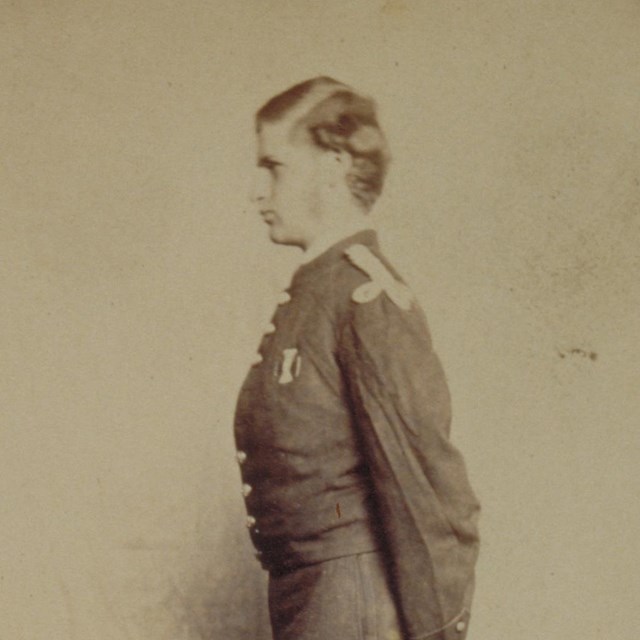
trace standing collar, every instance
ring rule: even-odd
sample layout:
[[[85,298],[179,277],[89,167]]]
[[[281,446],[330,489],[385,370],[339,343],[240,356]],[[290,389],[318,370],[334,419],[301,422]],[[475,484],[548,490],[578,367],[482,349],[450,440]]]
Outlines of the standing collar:
[[[318,236],[305,251],[301,260],[302,265],[310,263],[340,241],[354,235],[359,232],[374,229],[368,220],[357,220],[341,226],[329,229]]]
[[[346,236],[342,236],[335,242],[324,250],[321,254],[300,265],[293,276],[290,288],[293,288],[303,284],[312,282],[318,274],[318,271],[335,264],[342,258],[346,249],[355,244],[361,244],[366,246],[371,249],[376,250],[378,246],[377,235],[376,231],[372,227],[367,228],[365,227]]]

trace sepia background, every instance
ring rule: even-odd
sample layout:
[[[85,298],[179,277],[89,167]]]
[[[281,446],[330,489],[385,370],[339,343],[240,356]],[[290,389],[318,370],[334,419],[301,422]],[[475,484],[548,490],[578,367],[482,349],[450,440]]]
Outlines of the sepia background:
[[[85,0],[1,0],[0,331],[2,336],[0,406],[0,638],[8,640],[267,640],[264,581],[247,538],[231,431],[235,397],[274,302],[300,256],[272,245],[248,198],[254,155],[252,117],[257,106],[291,84],[323,73],[374,95],[395,157],[386,190],[375,215],[386,253],[408,280],[424,306],[453,391],[455,441],[464,452],[482,507],[483,542],[470,640],[507,639],[632,640],[640,626],[639,391],[640,221],[640,3],[633,0],[322,0],[113,1]]]

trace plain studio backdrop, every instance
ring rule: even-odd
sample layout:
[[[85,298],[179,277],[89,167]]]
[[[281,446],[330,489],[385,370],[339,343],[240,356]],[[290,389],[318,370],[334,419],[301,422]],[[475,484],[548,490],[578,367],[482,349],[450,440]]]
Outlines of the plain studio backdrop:
[[[640,3],[630,0],[478,0],[185,1],[5,0],[1,8],[1,333],[0,639],[5,640],[231,640],[268,638],[264,578],[248,541],[232,436],[232,419],[236,395],[275,300],[299,258],[296,251],[272,246],[248,198],[254,158],[253,113],[265,100],[294,83],[323,73],[351,84],[376,97],[395,160],[375,216],[386,252],[412,286],[425,309],[453,392],[455,441],[465,454],[474,486],[481,499],[483,542],[470,640],[636,639],[640,625],[639,390],[640,228]]]

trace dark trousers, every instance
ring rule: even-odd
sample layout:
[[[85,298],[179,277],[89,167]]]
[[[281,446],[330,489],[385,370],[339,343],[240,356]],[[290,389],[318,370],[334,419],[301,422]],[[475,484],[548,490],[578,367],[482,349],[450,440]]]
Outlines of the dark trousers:
[[[272,574],[269,579],[269,608],[274,640],[402,640],[402,634],[395,605],[388,583],[381,557],[377,551],[335,559],[297,569],[280,575]]]

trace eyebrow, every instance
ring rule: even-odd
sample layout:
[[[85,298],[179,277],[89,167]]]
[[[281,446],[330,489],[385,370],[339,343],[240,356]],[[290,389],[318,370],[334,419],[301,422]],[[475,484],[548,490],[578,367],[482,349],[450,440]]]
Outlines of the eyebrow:
[[[278,165],[282,163],[271,156],[265,155],[260,158],[258,162],[259,167],[269,168]]]

